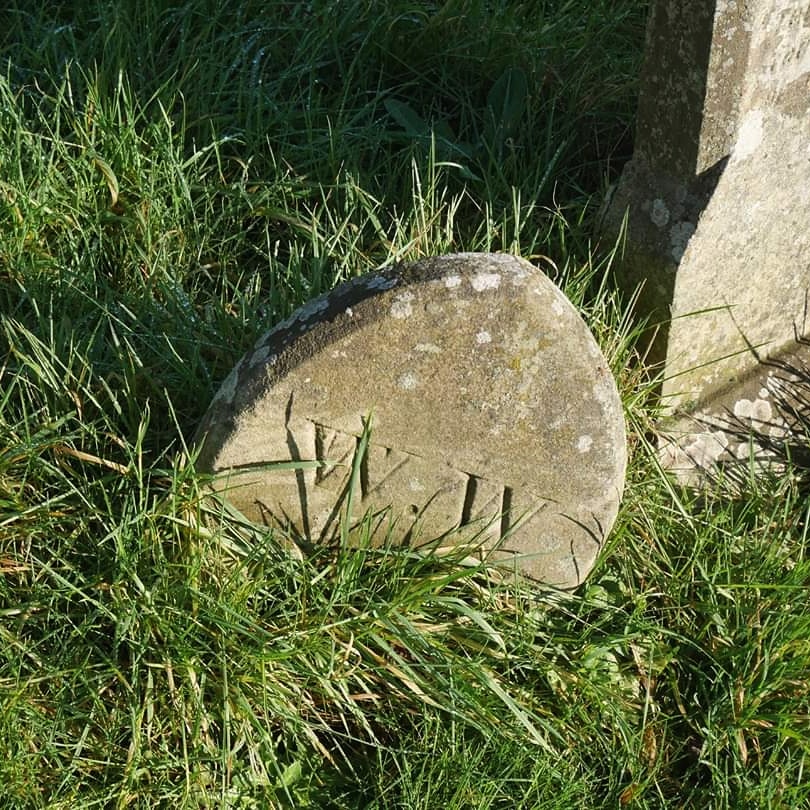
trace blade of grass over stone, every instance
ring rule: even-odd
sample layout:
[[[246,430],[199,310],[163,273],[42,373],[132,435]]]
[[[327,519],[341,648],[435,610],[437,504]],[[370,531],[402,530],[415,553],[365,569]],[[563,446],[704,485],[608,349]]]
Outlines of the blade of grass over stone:
[[[364,420],[362,434],[358,439],[357,446],[352,458],[351,472],[344,497],[344,518],[341,523],[341,543],[344,548],[348,547],[353,502],[360,490],[362,471],[368,449],[368,445],[371,437],[373,418],[373,414],[368,414]]]

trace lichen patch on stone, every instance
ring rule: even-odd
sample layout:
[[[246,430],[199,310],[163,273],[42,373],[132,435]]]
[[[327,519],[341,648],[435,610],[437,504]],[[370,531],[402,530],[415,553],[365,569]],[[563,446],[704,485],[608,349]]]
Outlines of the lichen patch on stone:
[[[402,319],[410,317],[413,313],[413,302],[415,298],[414,292],[405,291],[398,295],[390,306],[390,313],[393,318]]]
[[[242,364],[238,364],[229,374],[221,386],[214,399],[214,403],[232,403],[235,397],[237,390],[239,378],[239,372]]]
[[[471,278],[471,285],[476,292],[481,292],[487,290],[497,289],[500,285],[502,277],[500,273],[487,273],[479,272]]]
[[[675,262],[680,262],[685,252],[689,242],[696,229],[694,224],[688,221],[684,221],[675,224],[670,230],[670,255]]]
[[[413,372],[410,371],[403,374],[398,378],[397,383],[400,388],[407,390],[411,390],[417,387],[419,383],[418,376]]]
[[[664,200],[656,197],[652,202],[650,209],[650,219],[657,227],[662,228],[666,226],[670,219],[670,212]]]
[[[260,345],[250,356],[249,364],[251,366],[267,362],[270,355],[270,348],[266,345]]]
[[[764,399],[752,400],[744,398],[735,402],[733,408],[733,412],[736,417],[743,419],[747,419],[754,423],[765,424],[769,423],[773,417],[773,411],[771,403]]]
[[[395,286],[398,282],[396,277],[389,278],[380,274],[364,277],[364,286],[370,290],[385,290],[390,289]]]
[[[763,139],[764,129],[764,115],[762,110],[754,109],[747,112],[739,126],[737,138],[732,157],[735,161],[746,159],[757,151]]]

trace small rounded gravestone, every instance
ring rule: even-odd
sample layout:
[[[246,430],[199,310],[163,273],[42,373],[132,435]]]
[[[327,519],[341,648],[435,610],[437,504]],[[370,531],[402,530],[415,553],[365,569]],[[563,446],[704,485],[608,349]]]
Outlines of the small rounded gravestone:
[[[351,521],[359,521],[371,510],[386,516],[378,522],[378,537],[421,546],[455,530],[442,543],[470,543],[497,564],[513,566],[531,578],[565,589],[583,582],[616,516],[625,476],[626,450],[622,409],[616,386],[597,344],[573,306],[545,275],[522,259],[502,254],[458,254],[424,260],[357,278],[316,299],[264,335],[234,369],[214,399],[198,431],[200,469],[226,473],[216,479],[229,501],[251,520],[287,529],[314,542],[335,538],[344,515],[345,497],[355,468]],[[369,414],[373,423],[365,455],[357,455]],[[291,469],[290,461],[321,461]],[[288,462],[274,470],[272,462]]]

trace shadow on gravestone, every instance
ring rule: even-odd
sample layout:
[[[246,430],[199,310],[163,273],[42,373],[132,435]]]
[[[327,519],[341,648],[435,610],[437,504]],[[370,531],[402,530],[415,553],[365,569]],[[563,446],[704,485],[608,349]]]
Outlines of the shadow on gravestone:
[[[664,362],[667,353],[670,307],[673,301],[678,264],[719,179],[729,154],[727,123],[736,117],[737,96],[726,89],[734,80],[715,82],[717,56],[712,63],[712,32],[715,3],[711,0],[653,1],[647,27],[645,52],[641,75],[634,152],[607,204],[605,227],[610,234],[618,234],[627,215],[628,244],[619,275],[620,284],[631,294],[640,286],[636,310],[657,325],[649,357],[655,362]],[[745,32],[740,29],[736,41],[724,42],[727,52],[723,70],[737,73],[745,60],[747,45]]]
[[[622,404],[605,359],[575,308],[545,275],[523,259],[501,254],[456,254],[425,260],[359,277],[314,300],[264,335],[236,366],[213,401],[198,430],[199,469],[219,473],[215,485],[248,520],[285,530],[312,543],[334,542],[341,536],[341,519],[358,525],[370,514],[378,516],[373,542],[396,542],[413,547],[473,544],[476,556],[561,589],[579,585],[590,570],[615,519],[624,484],[626,451]],[[342,514],[342,500],[355,482],[350,515]],[[374,425],[367,447],[366,417],[371,413]]]

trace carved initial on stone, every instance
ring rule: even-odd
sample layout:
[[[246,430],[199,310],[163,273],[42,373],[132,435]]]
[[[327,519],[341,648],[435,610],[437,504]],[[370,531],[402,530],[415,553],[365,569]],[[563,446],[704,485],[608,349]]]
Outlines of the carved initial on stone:
[[[476,523],[483,533],[500,539],[521,516],[513,513],[513,489],[484,477],[464,472],[422,457],[382,445],[370,443],[360,463],[359,490],[361,508],[383,508],[391,504],[404,509],[413,517],[438,509],[446,518],[446,529]],[[315,471],[315,486],[330,491],[337,497],[348,483],[359,443],[358,437],[313,421],[316,458],[324,464]]]

